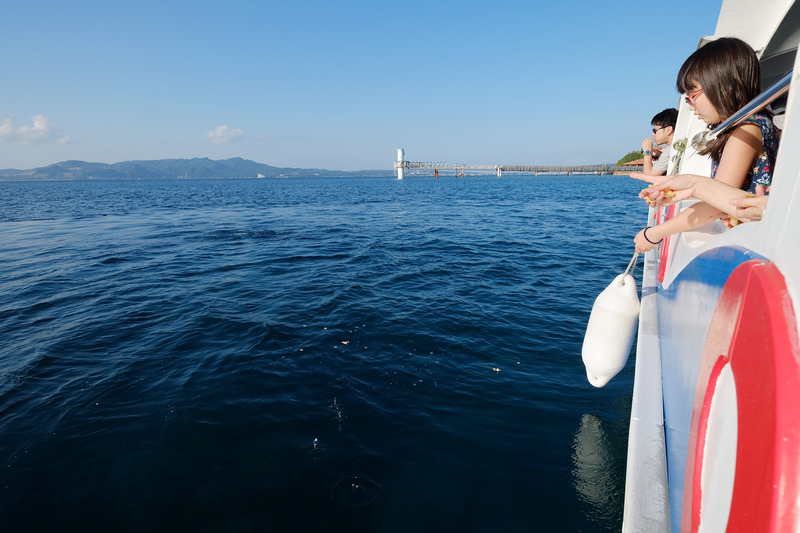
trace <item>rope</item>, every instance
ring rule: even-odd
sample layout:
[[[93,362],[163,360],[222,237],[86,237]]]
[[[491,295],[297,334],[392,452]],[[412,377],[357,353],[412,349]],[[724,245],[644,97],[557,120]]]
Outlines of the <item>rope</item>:
[[[626,269],[623,275],[627,275],[629,270],[630,270],[630,274],[633,275],[639,253],[637,251],[633,256]]]

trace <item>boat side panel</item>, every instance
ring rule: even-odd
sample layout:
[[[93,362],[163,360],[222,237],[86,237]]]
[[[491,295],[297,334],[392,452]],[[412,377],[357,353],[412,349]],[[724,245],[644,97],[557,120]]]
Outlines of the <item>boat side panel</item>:
[[[663,413],[661,367],[658,334],[656,253],[654,249],[646,254],[642,286],[641,313],[639,325],[633,398],[629,436],[623,526],[622,533],[646,531],[656,533],[669,531],[670,523],[666,454]]]

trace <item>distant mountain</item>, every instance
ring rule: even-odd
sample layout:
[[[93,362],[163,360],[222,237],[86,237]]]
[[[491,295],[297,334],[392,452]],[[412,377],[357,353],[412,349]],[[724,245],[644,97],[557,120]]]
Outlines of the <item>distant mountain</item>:
[[[71,180],[94,179],[117,180],[148,179],[217,179],[228,178],[287,177],[346,177],[369,176],[394,176],[394,170],[352,171],[335,171],[320,169],[280,168],[240,158],[213,161],[207,158],[194,158],[192,159],[169,159],[146,161],[129,161],[112,164],[96,163],[81,161],[66,161],[43,167],[26,170],[8,169],[0,171],[0,180]]]

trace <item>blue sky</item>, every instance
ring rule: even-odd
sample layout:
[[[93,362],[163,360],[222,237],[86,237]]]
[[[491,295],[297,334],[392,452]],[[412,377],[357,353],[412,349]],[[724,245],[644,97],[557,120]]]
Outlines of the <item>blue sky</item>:
[[[10,0],[4,4],[2,44],[0,50],[0,168],[33,168],[71,159],[110,163],[136,159],[241,157],[276,166],[346,170],[391,168],[397,148],[406,148],[406,159],[475,164],[578,164],[613,162],[642,143],[654,113],[678,103],[674,80],[681,63],[696,47],[701,35],[714,33],[721,1],[679,0],[659,5],[632,1],[533,1],[457,2],[432,0],[400,2],[291,0],[187,2],[139,0],[135,2]]]

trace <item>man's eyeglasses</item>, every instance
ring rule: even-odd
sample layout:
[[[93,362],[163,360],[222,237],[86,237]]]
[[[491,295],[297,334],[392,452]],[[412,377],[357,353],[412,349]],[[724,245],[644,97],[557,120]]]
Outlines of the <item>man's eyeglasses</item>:
[[[694,101],[696,97],[702,93],[703,93],[703,89],[701,89],[689,95],[684,98],[687,104],[692,105],[694,105]]]
[[[670,126],[665,126],[663,127],[653,128],[652,131],[654,135],[658,130],[664,129]]]

